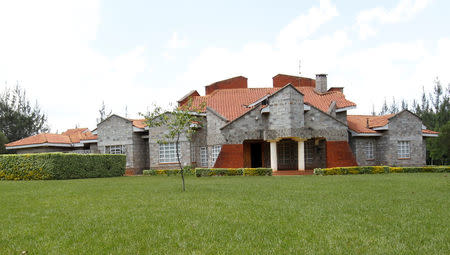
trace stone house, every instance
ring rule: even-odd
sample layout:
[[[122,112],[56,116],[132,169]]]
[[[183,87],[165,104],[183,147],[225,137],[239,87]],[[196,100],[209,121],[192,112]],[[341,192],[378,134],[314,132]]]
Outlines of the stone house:
[[[177,102],[181,107],[191,100],[194,106],[204,106],[199,116],[202,120],[195,135],[190,140],[181,136],[179,149],[182,165],[193,165],[199,167],[270,167],[274,170],[301,170],[328,167],[358,165],[371,165],[414,166],[425,165],[425,139],[438,136],[437,132],[427,130],[418,117],[407,110],[393,115],[376,116],[364,115],[348,115],[347,111],[356,107],[355,103],[346,99],[342,87],[328,87],[326,74],[318,74],[315,79],[279,74],[273,77],[273,86],[268,88],[247,88],[247,78],[240,76],[214,83],[205,87],[205,95],[201,95],[196,91],[191,91]],[[164,127],[150,128],[145,125],[145,120],[128,119],[113,114],[98,125],[93,134],[97,136],[97,148],[100,153],[127,154],[127,168],[135,173],[141,173],[143,169],[161,169],[178,168],[174,141],[162,145],[157,142],[167,131]]]

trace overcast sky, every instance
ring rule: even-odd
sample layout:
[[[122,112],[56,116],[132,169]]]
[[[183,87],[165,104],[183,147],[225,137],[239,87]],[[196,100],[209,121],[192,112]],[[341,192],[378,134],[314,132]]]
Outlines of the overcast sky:
[[[391,102],[392,97],[409,99],[418,98],[423,88],[430,90],[437,75],[444,84],[450,83],[450,1],[442,0],[330,1],[230,1],[105,1],[87,0],[65,1],[41,1],[0,0],[0,90],[19,82],[26,90],[30,99],[37,99],[43,111],[47,113],[51,131],[56,132],[77,126],[94,128],[102,100],[115,114],[124,115],[126,107],[130,118],[136,117],[154,103],[163,104],[176,101],[194,88],[204,95],[204,86],[213,82],[239,75],[247,76],[250,87],[268,87],[272,85],[272,77],[279,73],[297,75],[299,71],[298,60],[302,62],[300,71],[302,76],[314,78],[316,73],[328,73],[328,86],[345,86],[345,95],[359,106],[351,114],[370,114],[373,103],[378,110],[385,97]]]

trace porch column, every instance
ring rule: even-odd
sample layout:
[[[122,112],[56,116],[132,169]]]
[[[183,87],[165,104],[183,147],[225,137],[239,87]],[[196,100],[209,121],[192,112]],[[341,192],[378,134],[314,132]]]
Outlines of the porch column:
[[[304,140],[300,140],[299,142],[298,140],[298,170],[301,171],[305,171],[305,161],[304,144]]]
[[[271,167],[273,171],[277,171],[278,166],[277,159],[277,142],[275,141],[270,141],[270,151]]]

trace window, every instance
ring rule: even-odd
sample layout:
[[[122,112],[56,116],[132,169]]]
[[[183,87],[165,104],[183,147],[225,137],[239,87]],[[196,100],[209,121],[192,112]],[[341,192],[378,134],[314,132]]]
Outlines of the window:
[[[159,163],[177,163],[176,147],[176,143],[172,142],[171,143],[161,144],[159,144]]]
[[[191,159],[191,163],[197,162],[196,161],[196,157],[195,153],[196,149],[195,151],[196,147],[195,146],[191,146],[191,152],[190,150]]]
[[[216,163],[215,162],[221,150],[221,145],[214,145],[212,149],[212,162]]]
[[[366,145],[365,146],[366,159],[369,160],[373,160],[374,158],[374,154],[373,141],[367,141]]]
[[[105,154],[126,154],[126,146],[124,145],[113,145],[109,146],[105,146]]]
[[[308,141],[304,143],[305,147],[305,160],[306,164],[312,164],[313,160],[314,143],[309,141]]]
[[[398,153],[398,158],[410,158],[410,142],[408,141],[398,141],[397,149]]]
[[[208,152],[207,147],[200,147],[200,166],[205,167],[209,166],[208,165]]]

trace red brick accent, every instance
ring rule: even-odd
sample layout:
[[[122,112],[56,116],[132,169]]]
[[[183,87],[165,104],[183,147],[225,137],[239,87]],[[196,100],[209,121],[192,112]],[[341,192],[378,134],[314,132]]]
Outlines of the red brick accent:
[[[357,164],[355,158],[347,141],[327,141],[326,145],[327,159],[326,166],[329,167],[334,167],[353,166],[357,166]]]
[[[196,91],[193,91],[192,93],[186,96],[182,100],[178,101],[178,106],[181,106],[188,102],[192,97],[197,97],[201,95]]]
[[[129,168],[125,170],[125,172],[124,176],[131,176],[135,175],[135,169],[133,168]]]
[[[216,82],[207,86],[205,86],[205,93],[206,95],[210,95],[213,91],[220,89],[232,89],[247,88],[247,78],[242,76],[238,76],[232,78]]]
[[[222,147],[214,166],[216,168],[239,168],[244,167],[243,150],[243,144],[223,144]]]
[[[283,87],[289,83],[296,87],[314,87],[315,89],[315,80],[313,79],[295,76],[286,75],[282,74],[278,74],[272,78],[273,80],[273,87],[276,88]]]

